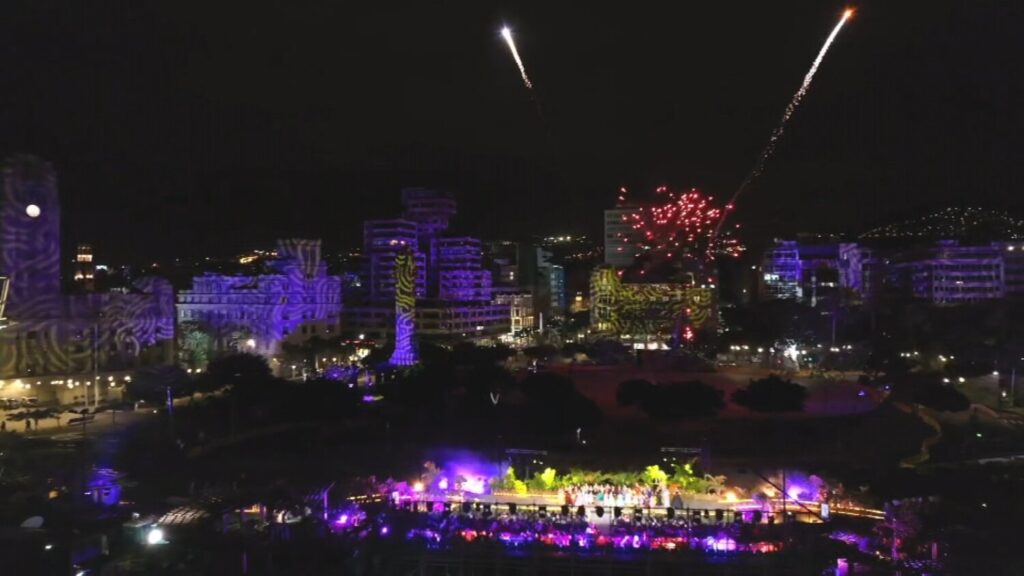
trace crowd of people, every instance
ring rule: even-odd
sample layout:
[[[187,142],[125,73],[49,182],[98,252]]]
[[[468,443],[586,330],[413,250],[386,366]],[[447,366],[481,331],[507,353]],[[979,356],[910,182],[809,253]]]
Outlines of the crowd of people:
[[[597,548],[626,549],[698,550],[713,552],[775,552],[781,547],[776,542],[759,540],[753,532],[764,528],[744,527],[737,524],[703,524],[681,516],[670,518],[645,515],[618,518],[603,527],[575,515],[548,514],[538,511],[491,514],[485,511],[473,510],[466,512],[420,514],[401,512],[412,525],[407,534],[408,538],[432,546],[448,546],[454,543],[491,542],[515,547],[535,545],[585,549]]]
[[[608,484],[586,484],[568,487],[562,490],[564,504],[575,506],[636,507],[665,507],[682,508],[683,502],[681,493],[677,491],[671,493],[666,485],[641,485],[627,486]]]

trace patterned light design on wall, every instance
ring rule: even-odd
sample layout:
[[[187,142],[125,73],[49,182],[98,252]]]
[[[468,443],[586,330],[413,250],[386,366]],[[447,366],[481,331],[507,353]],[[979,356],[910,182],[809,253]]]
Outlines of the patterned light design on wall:
[[[694,338],[694,331],[711,327],[714,323],[714,290],[677,283],[643,284],[623,283],[614,268],[603,266],[595,269],[591,277],[591,324],[599,331],[619,335],[644,336],[667,335],[689,341]]]
[[[402,366],[410,366],[416,363],[418,359],[413,343],[415,311],[415,284],[417,268],[411,249],[401,250],[395,257],[395,349],[389,361],[391,365]]]

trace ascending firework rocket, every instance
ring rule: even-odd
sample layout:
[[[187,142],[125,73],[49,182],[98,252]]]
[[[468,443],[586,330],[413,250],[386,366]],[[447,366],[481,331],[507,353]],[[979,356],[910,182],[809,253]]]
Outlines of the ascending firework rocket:
[[[529,89],[533,88],[532,84],[528,77],[523,63],[520,57],[513,39],[512,34],[509,28],[506,26],[502,28],[501,33],[507,44],[514,60],[521,74],[522,79],[526,87]]]
[[[830,33],[814,60],[801,85],[787,106],[779,124],[772,133],[768,142],[751,171],[733,195],[728,205],[734,206],[739,196],[751,182],[755,178],[762,172],[764,165],[774,152],[777,141],[781,137],[788,122],[806,94],[819,67],[831,45],[844,25],[853,15],[854,9],[850,8],[845,10],[840,20]],[[715,232],[715,236],[719,232],[724,218],[719,222]]]

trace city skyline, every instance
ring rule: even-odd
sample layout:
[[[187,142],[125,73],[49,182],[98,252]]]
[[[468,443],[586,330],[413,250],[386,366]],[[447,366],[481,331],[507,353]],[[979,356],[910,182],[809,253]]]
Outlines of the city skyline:
[[[25,152],[49,159],[61,177],[67,242],[86,242],[118,260],[201,255],[211,246],[244,246],[289,236],[321,237],[329,247],[357,245],[361,221],[394,211],[394,192],[407,185],[451,188],[467,216],[459,219],[467,234],[502,237],[559,232],[598,234],[603,209],[612,207],[618,187],[694,186],[718,198],[729,197],[750,166],[842,5],[800,2],[781,7],[703,6],[578,14],[575,10],[527,4],[512,10],[486,5],[413,10],[401,19],[369,6],[342,9],[321,3],[290,11],[286,19],[268,5],[250,5],[243,26],[234,11],[190,7],[70,10],[54,16],[38,6],[17,7],[3,24],[6,36],[24,49],[0,53],[10,84],[0,119],[8,128],[2,155]],[[893,220],[922,209],[964,203],[1020,213],[1017,139],[1022,120],[1010,104],[1021,86],[1021,74],[1011,66],[1019,8],[950,3],[918,7],[866,1],[837,41],[764,174],[738,205],[736,215],[754,233],[809,229],[847,230]],[[502,23],[514,30],[544,114],[538,113],[500,39]]]

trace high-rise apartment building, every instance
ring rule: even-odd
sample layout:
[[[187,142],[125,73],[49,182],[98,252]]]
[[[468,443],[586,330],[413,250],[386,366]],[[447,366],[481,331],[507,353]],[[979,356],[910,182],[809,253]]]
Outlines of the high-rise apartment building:
[[[633,264],[636,256],[638,236],[628,219],[632,214],[636,213],[637,209],[628,207],[621,207],[604,210],[604,263],[617,267],[627,267]]]

